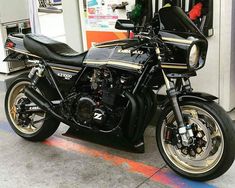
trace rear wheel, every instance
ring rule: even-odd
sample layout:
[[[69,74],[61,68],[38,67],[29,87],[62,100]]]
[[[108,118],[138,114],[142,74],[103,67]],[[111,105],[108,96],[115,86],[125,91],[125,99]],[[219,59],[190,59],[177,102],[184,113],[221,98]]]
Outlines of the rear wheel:
[[[180,103],[180,106],[182,110],[183,116],[189,118],[190,125],[192,126],[193,136],[191,143],[187,146],[183,146],[182,142],[177,143],[176,135],[178,130],[173,111],[170,107],[166,108],[163,113],[158,122],[156,130],[156,136],[159,149],[163,158],[169,166],[171,168],[180,175],[196,180],[204,180],[202,181],[213,179],[225,173],[233,163],[235,154],[234,146],[234,137],[235,133],[232,121],[221,107],[214,102],[189,101]]]
[[[5,99],[5,112],[8,120],[12,128],[17,134],[25,139],[32,141],[41,141],[49,137],[56,131],[58,127],[60,122],[57,121],[44,111],[38,108],[34,109],[30,113],[30,110],[26,110],[25,106],[28,104],[32,104],[32,102],[25,96],[24,91],[25,87],[30,84],[30,80],[28,79],[26,74],[19,76],[10,86],[7,91]],[[46,80],[40,80],[37,86],[37,91],[52,101],[54,95],[53,95],[52,91],[48,91],[47,84]]]

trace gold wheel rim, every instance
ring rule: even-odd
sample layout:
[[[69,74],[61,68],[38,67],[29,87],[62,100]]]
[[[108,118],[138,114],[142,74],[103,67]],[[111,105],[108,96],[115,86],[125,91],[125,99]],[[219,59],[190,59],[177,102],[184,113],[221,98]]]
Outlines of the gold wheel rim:
[[[22,81],[14,85],[9,94],[8,101],[8,113],[11,121],[14,127],[19,131],[24,134],[30,135],[34,134],[39,131],[43,124],[45,120],[46,113],[44,112],[31,113],[33,114],[30,116],[31,122],[26,126],[20,125],[18,120],[19,116],[19,114],[17,111],[16,105],[19,101],[20,99],[27,98],[24,93],[24,88],[31,83],[28,81]],[[40,116],[41,120],[37,118],[39,118]]]
[[[168,125],[175,122],[174,116],[172,110],[166,117],[166,118],[161,127],[161,140],[163,149],[165,153],[168,158],[176,167],[185,172],[193,174],[200,174],[205,173],[211,170],[218,164],[222,157],[224,150],[224,139],[222,131],[217,121],[207,112],[199,107],[190,105],[186,105],[181,107],[182,111],[183,114],[188,111],[193,109],[193,111],[200,115],[200,116],[208,118],[208,119],[215,129],[213,133],[214,134],[209,134],[209,131],[207,127],[202,123],[195,119],[194,121],[200,129],[205,131],[208,130],[206,134],[205,133],[207,144],[204,149],[202,154],[198,155],[197,154],[195,158],[183,154],[177,147],[170,144],[164,141],[164,134],[166,130],[166,125]],[[218,148],[216,152],[212,155],[210,154],[213,148],[213,138],[217,137],[218,136],[219,136],[221,140]]]

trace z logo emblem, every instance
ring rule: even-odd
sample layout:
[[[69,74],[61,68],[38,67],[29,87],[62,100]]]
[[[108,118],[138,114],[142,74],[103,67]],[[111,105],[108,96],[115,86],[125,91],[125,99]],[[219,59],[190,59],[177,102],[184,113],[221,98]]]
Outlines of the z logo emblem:
[[[98,113],[94,113],[94,119],[98,120],[102,120],[102,114]]]

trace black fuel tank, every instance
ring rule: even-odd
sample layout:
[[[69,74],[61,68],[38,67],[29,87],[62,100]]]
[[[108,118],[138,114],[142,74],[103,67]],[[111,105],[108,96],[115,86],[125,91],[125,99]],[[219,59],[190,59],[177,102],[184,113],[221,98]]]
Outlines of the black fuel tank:
[[[134,48],[130,48],[122,50],[122,46],[129,44],[137,41],[129,39],[127,40],[122,40],[112,41],[100,44],[98,44],[90,49],[87,54],[86,59],[85,57],[84,63],[86,66],[97,67],[104,66],[116,68],[131,71],[141,72],[143,69],[150,56],[149,52],[145,49],[140,49],[132,51],[133,49]]]

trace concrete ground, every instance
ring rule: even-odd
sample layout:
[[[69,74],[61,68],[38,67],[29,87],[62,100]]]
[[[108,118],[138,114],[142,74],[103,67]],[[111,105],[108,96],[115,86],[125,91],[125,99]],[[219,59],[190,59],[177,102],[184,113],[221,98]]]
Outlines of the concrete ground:
[[[15,134],[11,129],[6,119],[4,111],[4,105],[5,89],[1,89],[0,94],[0,149],[1,153],[0,158],[0,187],[12,188],[31,187],[29,188],[45,187],[56,188],[89,187],[93,188],[100,187],[134,187],[139,187],[143,188],[148,187],[170,187],[174,188],[178,187],[182,188],[195,187],[211,187],[230,188],[234,187],[235,183],[234,175],[235,171],[235,163],[226,174],[212,181],[206,182],[196,182],[188,180],[177,175],[172,171],[169,168],[162,159],[156,145],[153,126],[148,128],[145,135],[146,145],[146,153],[142,154],[133,153],[121,144],[117,144],[117,139],[94,135],[90,135],[84,132],[79,132],[79,139],[62,136],[68,127],[62,124],[56,133],[52,137],[45,141],[36,143],[26,141]],[[0,88],[6,88],[5,82],[0,82]]]

